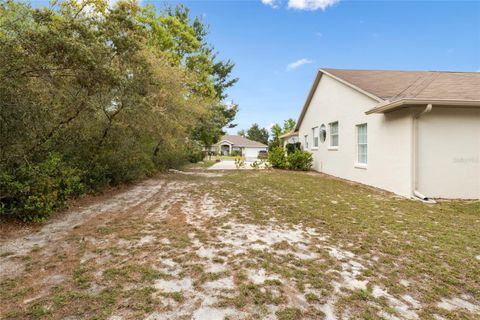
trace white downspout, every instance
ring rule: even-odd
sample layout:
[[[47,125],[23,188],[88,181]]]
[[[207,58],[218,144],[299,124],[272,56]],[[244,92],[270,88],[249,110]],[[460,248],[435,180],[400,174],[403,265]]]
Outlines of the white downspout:
[[[417,156],[418,150],[418,119],[423,115],[431,111],[433,107],[433,104],[428,104],[425,109],[418,113],[413,115],[412,132],[412,190],[413,196],[423,201],[429,201],[428,197],[422,194],[417,190],[418,174],[418,154]]]

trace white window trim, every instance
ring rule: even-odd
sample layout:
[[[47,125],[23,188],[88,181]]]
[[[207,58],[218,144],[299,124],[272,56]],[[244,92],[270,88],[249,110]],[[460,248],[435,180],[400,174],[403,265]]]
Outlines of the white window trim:
[[[319,139],[320,143],[324,144],[327,138],[327,132],[325,124],[321,124],[319,127]],[[325,137],[322,142],[321,136],[322,128],[325,133]]]
[[[329,141],[328,150],[335,151],[339,149],[339,123],[338,121],[334,121],[329,123]],[[333,142],[332,135],[332,124],[336,124],[335,123],[337,124],[337,131],[336,135],[337,139],[337,144],[336,146],[332,145],[332,140]]]
[[[305,150],[308,150],[309,149],[308,136],[309,135],[304,135],[304,138]]]
[[[368,124],[366,123],[360,123],[355,126],[355,158],[354,167],[356,168],[363,169],[367,169],[368,165]],[[359,154],[358,145],[359,147],[358,138],[358,130],[360,126],[362,126],[365,125],[367,129],[367,142],[365,143],[367,146],[367,161],[366,163],[362,163],[358,162]]]

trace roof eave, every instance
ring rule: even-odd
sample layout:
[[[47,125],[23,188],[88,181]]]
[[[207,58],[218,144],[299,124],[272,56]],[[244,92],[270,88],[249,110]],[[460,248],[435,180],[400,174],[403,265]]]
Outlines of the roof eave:
[[[213,146],[217,146],[223,143],[224,142],[226,142],[230,144],[230,145],[234,145],[234,143],[228,140],[224,139],[214,144],[213,145]]]
[[[227,142],[233,147],[242,147],[259,148],[264,148],[269,146],[263,144],[257,145],[258,144],[253,145],[237,144],[231,142],[227,140],[223,140],[217,143],[212,145],[213,146],[220,146],[222,143]]]
[[[294,136],[298,136],[298,133],[294,131],[291,131],[289,132],[279,136],[279,138],[286,138]]]
[[[402,99],[394,101],[381,104],[365,112],[368,115],[376,113],[386,113],[400,109],[408,106],[432,104],[433,105],[442,106],[475,107],[480,107],[480,100],[471,100],[449,99]]]
[[[265,145],[261,144],[263,145],[232,145],[235,147],[252,148],[265,148],[269,146]]]

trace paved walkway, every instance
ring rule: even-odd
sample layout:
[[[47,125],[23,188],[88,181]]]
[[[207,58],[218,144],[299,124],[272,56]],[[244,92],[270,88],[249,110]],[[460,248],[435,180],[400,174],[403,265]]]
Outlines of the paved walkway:
[[[212,170],[239,170],[237,169],[244,170],[251,170],[253,169],[251,165],[254,161],[250,160],[246,160],[245,163],[245,167],[241,168],[237,168],[235,164],[235,161],[231,160],[223,160],[221,161],[216,163],[207,169]],[[263,165],[262,167],[258,169],[264,169]]]

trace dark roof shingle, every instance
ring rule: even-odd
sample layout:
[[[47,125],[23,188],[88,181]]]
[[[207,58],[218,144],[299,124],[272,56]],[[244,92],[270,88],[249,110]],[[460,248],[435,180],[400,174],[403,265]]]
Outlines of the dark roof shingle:
[[[226,140],[230,142],[235,146],[244,147],[267,147],[265,144],[255,141],[246,138],[238,135],[224,135],[220,140],[219,142]]]
[[[430,71],[401,71],[379,70],[360,70],[324,68],[322,70],[382,99],[393,101],[401,99],[441,99],[464,100],[480,100],[480,72],[452,72]]]

